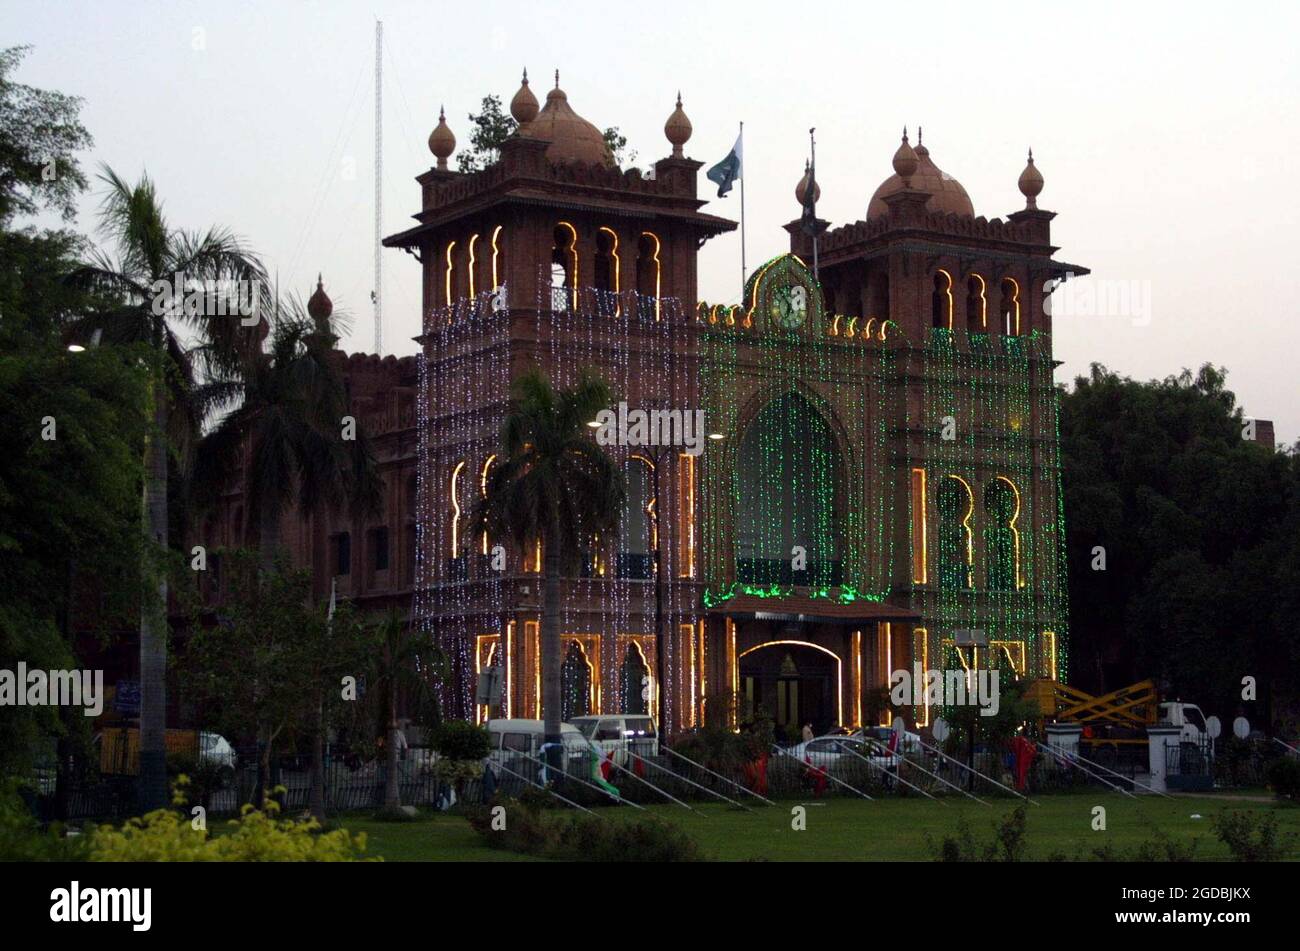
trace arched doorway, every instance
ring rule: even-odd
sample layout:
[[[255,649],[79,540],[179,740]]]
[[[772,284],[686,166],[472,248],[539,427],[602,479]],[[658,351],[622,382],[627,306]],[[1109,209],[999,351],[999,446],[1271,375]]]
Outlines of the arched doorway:
[[[783,732],[789,738],[797,738],[804,724],[810,724],[815,735],[822,735],[842,721],[842,710],[840,658],[828,649],[805,641],[782,639],[762,644],[743,652],[738,659],[741,694],[740,701],[742,717],[748,718],[759,714],[772,717],[779,735]]]
[[[743,582],[757,584],[835,585],[841,583],[836,500],[842,497],[840,463],[835,439],[827,422],[804,396],[790,391],[766,404],[746,430],[738,450],[736,474],[737,577]]]
[[[620,713],[644,715],[649,713],[650,677],[649,668],[639,646],[634,642],[629,642],[619,670]]]

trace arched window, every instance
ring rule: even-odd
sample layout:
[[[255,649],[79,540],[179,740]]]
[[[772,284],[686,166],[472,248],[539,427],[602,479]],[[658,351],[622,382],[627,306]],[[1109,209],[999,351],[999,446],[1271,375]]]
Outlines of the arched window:
[[[950,475],[942,480],[936,495],[936,505],[939,517],[939,582],[942,590],[966,590],[972,587],[973,538],[970,523],[975,503],[968,483],[956,476]]]
[[[937,328],[944,328],[951,329],[953,321],[953,314],[952,279],[950,274],[942,268],[935,272],[932,294],[932,327]]]
[[[476,233],[470,237],[467,248],[468,256],[467,276],[468,282],[468,294],[471,299],[475,297],[479,288],[477,279],[478,259],[478,246],[480,239],[480,235]]]
[[[790,392],[769,402],[748,427],[739,447],[737,461],[737,573],[740,581],[761,584],[838,584],[840,572],[836,501],[840,491],[841,474],[835,440],[828,424],[804,397]]]
[[[659,298],[661,294],[661,263],[660,258],[661,244],[658,236],[651,232],[647,231],[642,233],[638,241],[638,252],[636,266],[636,292],[643,299],[642,307],[653,307],[654,318],[659,320],[660,314]]]
[[[616,561],[617,577],[644,580],[653,578],[654,532],[653,462],[643,456],[634,456],[624,464],[626,490],[618,540],[619,549]]]
[[[988,517],[988,523],[985,532],[989,590],[997,591],[1014,591],[1020,586],[1020,543],[1017,525],[1020,503],[1018,490],[1007,477],[1000,476],[986,487],[984,494],[984,507]]]
[[[592,712],[590,703],[593,671],[581,643],[574,639],[569,641],[561,668],[561,700],[562,720],[567,721],[575,717],[588,715]]]
[[[552,268],[552,309],[557,310],[565,309],[571,304],[576,307],[579,276],[579,260],[576,229],[569,222],[560,222],[553,231]],[[564,295],[558,294],[557,287],[567,288],[569,293]]]
[[[491,271],[492,291],[498,289],[505,280],[505,265],[504,242],[502,234],[503,226],[499,225],[494,228],[491,237]]]
[[[639,645],[634,641],[630,641],[619,669],[619,689],[620,711],[625,714],[634,714],[643,715],[649,713],[649,705],[651,680],[649,667]]]
[[[449,573],[451,580],[466,580],[468,563],[463,547],[462,533],[467,514],[463,509],[461,496],[463,477],[467,462],[460,460],[452,469],[448,482],[448,500],[450,513],[449,560]]]
[[[444,281],[444,301],[447,306],[451,306],[453,298],[454,252],[457,242],[451,240],[446,247],[444,259],[445,272]]]
[[[602,310],[617,315],[621,312],[621,305],[617,296],[621,289],[621,263],[619,257],[617,233],[607,227],[600,227],[597,232],[596,251],[593,263],[593,280],[595,288],[601,293],[600,305]]]
[[[987,313],[986,284],[984,278],[980,274],[973,273],[968,277],[966,307],[968,333],[987,333]]]
[[[1001,334],[1008,336],[1018,336],[1020,332],[1020,303],[1019,296],[1020,292],[1018,283],[1013,278],[1004,278],[1000,284],[1001,298],[1000,312]]]

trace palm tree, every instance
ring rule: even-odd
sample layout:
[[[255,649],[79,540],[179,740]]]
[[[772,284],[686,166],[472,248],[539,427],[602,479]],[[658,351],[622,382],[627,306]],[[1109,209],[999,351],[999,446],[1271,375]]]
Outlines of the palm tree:
[[[142,563],[143,590],[140,611],[140,805],[144,811],[167,805],[165,754],[167,643],[167,582],[158,557],[169,547],[168,468],[170,452],[185,453],[197,419],[184,401],[196,373],[208,368],[194,363],[179,330],[184,327],[199,341],[211,344],[205,358],[222,363],[248,342],[250,331],[239,318],[241,292],[249,288],[248,303],[263,309],[269,301],[263,268],[230,231],[220,228],[189,232],[169,227],[153,183],[146,174],[131,186],[105,165],[98,178],[107,188],[99,211],[101,230],[114,246],[113,256],[100,249],[74,275],[75,282],[106,292],[117,304],[88,318],[106,343],[144,342],[150,346],[152,379],[151,420],[144,448],[143,527],[150,554]],[[159,289],[189,280],[216,282],[186,302],[185,295],[163,295]]]
[[[398,714],[399,695],[405,695],[407,711],[426,725],[438,719],[436,685],[446,674],[446,659],[442,652],[416,638],[397,611],[391,609],[373,629],[375,648],[373,652],[371,669],[377,694],[383,705],[386,769],[383,813],[391,814],[401,809],[399,777],[398,736],[400,729]]]
[[[345,384],[333,358],[335,341],[328,315],[315,319],[304,313],[298,302],[288,302],[285,311],[275,314],[267,351],[259,345],[243,348],[234,362],[213,356],[214,375],[194,390],[193,402],[206,419],[225,413],[198,444],[193,473],[194,494],[199,504],[208,504],[237,477],[248,451],[245,494],[250,525],[256,527],[260,565],[268,571],[279,553],[281,514],[294,504],[304,516],[347,509],[354,518],[378,511],[382,490],[368,441],[359,429],[345,439],[343,421],[350,409]]]
[[[573,389],[556,391],[542,372],[533,369],[514,381],[511,404],[502,428],[502,463],[491,469],[484,496],[475,511],[473,537],[485,530],[494,536],[511,538],[522,551],[538,540],[542,544],[544,563],[541,636],[544,736],[556,768],[563,762],[559,753],[561,713],[561,649],[559,631],[560,573],[573,569],[599,538],[609,539],[616,536],[626,489],[621,469],[593,439],[586,425],[614,401],[608,386],[590,371],[583,372]]]

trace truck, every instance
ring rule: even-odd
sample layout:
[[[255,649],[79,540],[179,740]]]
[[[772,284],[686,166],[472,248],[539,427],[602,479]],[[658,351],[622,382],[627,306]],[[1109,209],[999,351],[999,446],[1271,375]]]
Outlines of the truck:
[[[1098,696],[1050,679],[1039,679],[1030,684],[1026,695],[1037,707],[1041,726],[1048,721],[1075,722],[1083,725],[1085,734],[1081,742],[1092,745],[1146,742],[1145,731],[1147,727],[1163,722],[1181,728],[1180,743],[1205,747],[1208,743],[1206,718],[1197,704],[1178,701],[1160,701],[1154,681],[1147,679]]]

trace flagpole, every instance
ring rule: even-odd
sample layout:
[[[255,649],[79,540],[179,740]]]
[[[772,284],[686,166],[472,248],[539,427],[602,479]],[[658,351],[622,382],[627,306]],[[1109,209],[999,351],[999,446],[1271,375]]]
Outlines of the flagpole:
[[[809,186],[814,192],[812,199],[814,208],[813,223],[813,260],[814,282],[819,284],[818,239],[815,209],[815,181],[815,127],[810,129],[811,160]]]
[[[741,296],[743,301],[745,287],[747,280],[746,247],[745,202],[745,176],[743,166],[743,154],[744,150],[743,137],[743,120],[740,124],[741,160],[741,184],[740,188],[741,210],[741,241],[742,263],[742,281]]]

